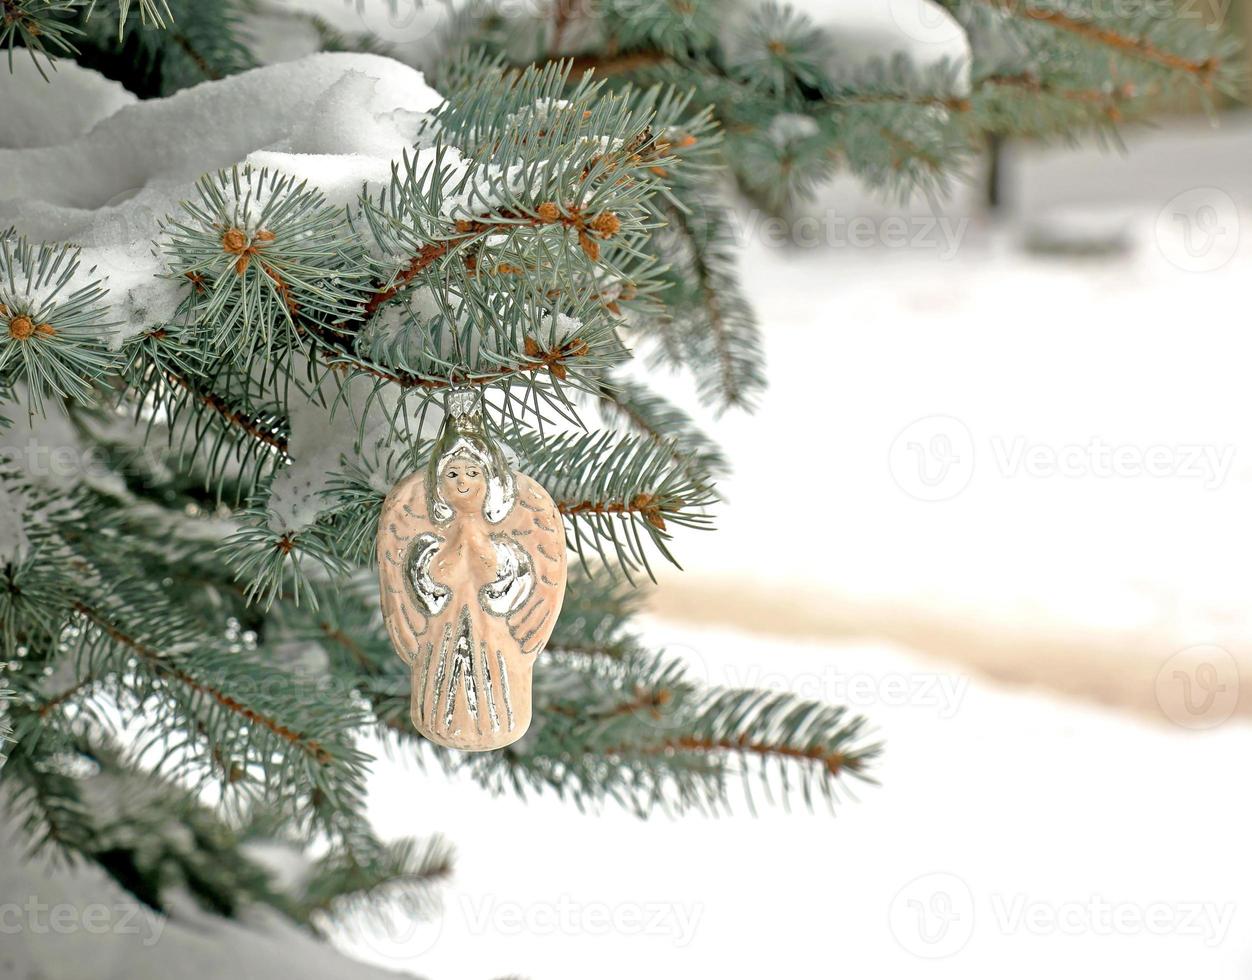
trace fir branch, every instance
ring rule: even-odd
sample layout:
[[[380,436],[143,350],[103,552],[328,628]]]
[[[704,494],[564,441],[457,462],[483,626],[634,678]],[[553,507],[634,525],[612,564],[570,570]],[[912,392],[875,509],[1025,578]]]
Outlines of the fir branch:
[[[103,373],[112,363],[105,346],[110,327],[104,302],[107,292],[102,280],[90,278],[94,270],[80,270],[80,251],[70,246],[32,245],[25,238],[0,237],[0,374],[11,384],[19,379],[27,382],[28,399],[33,409],[41,412],[44,397],[51,395],[83,402],[89,399],[92,389],[91,379]]]
[[[411,839],[403,839],[354,853],[332,852],[318,862],[303,885],[298,900],[301,915],[306,918],[321,916],[340,921],[351,914],[361,912],[377,915],[384,907],[398,904],[405,915],[436,915],[431,898],[432,890],[450,878],[453,870],[453,849],[442,837],[434,836],[422,843]]]
[[[204,388],[194,380],[167,368],[164,372],[165,379],[188,392],[191,396],[214,412],[230,425],[240,430],[247,436],[285,455],[288,450],[288,439],[284,434],[275,431],[272,425],[232,407],[223,396]]]
[[[321,743],[258,711],[175,665],[158,651],[126,632],[95,609],[82,601],[76,601],[72,608],[99,629],[112,640],[128,649],[161,675],[176,681],[193,692],[207,696],[227,711],[240,717],[251,724],[260,726],[309,756],[321,766],[333,763],[333,757]]]
[[[668,448],[636,437],[615,438],[612,434],[564,435],[549,439],[530,437],[517,439],[517,447],[529,474],[548,489],[566,520],[569,541],[586,569],[587,553],[593,550],[609,568],[609,548],[628,580],[639,567],[652,576],[645,539],[672,563],[677,564],[667,547],[672,525],[706,529],[712,523],[706,509],[716,500],[709,481],[693,481],[686,467],[676,465]],[[582,467],[571,465],[578,459]]]
[[[978,0],[997,9],[1034,22],[1043,23],[1092,43],[1108,47],[1121,54],[1146,61],[1170,70],[1196,76],[1201,83],[1208,86],[1220,67],[1220,60],[1215,57],[1192,59],[1164,49],[1145,37],[1126,34],[1112,28],[1103,26],[1094,20],[1074,17],[1062,10],[1041,6],[1034,6],[1021,0]]]
[[[6,47],[10,74],[14,49],[19,46],[26,49],[41,76],[48,81],[44,66],[55,68],[55,57],[59,55],[73,56],[78,50],[74,43],[84,32],[67,20],[90,8],[92,0],[0,0],[0,46]]]
[[[656,445],[668,448],[675,462],[692,467],[693,477],[698,479],[719,478],[729,473],[729,463],[714,441],[696,426],[690,416],[644,386],[629,380],[616,379],[601,385],[597,392],[602,415],[608,420],[617,420],[646,437]]]

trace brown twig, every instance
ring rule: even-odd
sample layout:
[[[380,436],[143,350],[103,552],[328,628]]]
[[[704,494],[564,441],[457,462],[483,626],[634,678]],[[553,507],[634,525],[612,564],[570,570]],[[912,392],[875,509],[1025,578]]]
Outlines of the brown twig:
[[[556,504],[558,512],[567,516],[582,514],[620,514],[637,513],[642,514],[648,523],[661,530],[666,527],[660,502],[654,495],[638,493],[629,502],[575,501],[560,501]]]
[[[284,437],[274,433],[253,417],[233,408],[217,393],[201,389],[191,380],[170,369],[164,369],[163,374],[169,382],[185,389],[203,404],[211,409],[232,425],[251,437],[284,454],[288,452],[288,440]]]
[[[1145,38],[1126,35],[1086,20],[1079,20],[1060,11],[1029,6],[1016,0],[982,0],[987,4],[1033,21],[1044,23],[1056,28],[1121,52],[1129,56],[1154,63],[1167,68],[1199,76],[1206,85],[1210,82],[1220,64],[1216,58],[1208,58],[1200,61],[1189,59],[1161,48]]]
[[[570,76],[574,77],[588,71],[594,71],[601,76],[622,74],[662,64],[669,60],[671,56],[660,50],[646,49],[632,52],[613,54],[605,56],[591,55],[583,55],[568,59],[571,65]]]
[[[175,41],[184,51],[206,78],[213,81],[220,80],[222,77],[195,48],[185,35],[176,32],[171,35]]]
[[[802,761],[819,762],[833,775],[838,775],[843,771],[859,772],[863,768],[860,760],[848,757],[845,753],[837,751],[831,752],[820,746],[803,749],[750,740],[745,737],[734,739],[712,739],[693,736],[681,736],[655,745],[615,749],[610,751],[618,754],[630,752],[646,754],[655,754],[670,751],[694,751],[698,752],[735,751]]]
[[[233,697],[197,679],[193,675],[169,662],[160,652],[126,633],[94,609],[81,601],[76,601],[72,607],[116,642],[124,645],[162,674],[173,678],[192,690],[210,697],[221,706],[252,723],[262,727],[309,754],[321,765],[333,763],[333,757],[317,740],[308,738],[301,733],[247,706]]]
[[[41,704],[37,712],[40,718],[45,718],[81,691],[95,683],[96,677],[89,677],[79,681],[67,689],[62,691],[55,695],[50,697]]]
[[[709,318],[709,326],[714,339],[723,386],[724,396],[728,405],[740,404],[743,396],[736,379],[719,293],[713,280],[713,272],[700,249],[695,246],[695,236],[681,208],[671,206],[668,211],[673,217],[677,228],[692,241],[692,260],[698,284]]]

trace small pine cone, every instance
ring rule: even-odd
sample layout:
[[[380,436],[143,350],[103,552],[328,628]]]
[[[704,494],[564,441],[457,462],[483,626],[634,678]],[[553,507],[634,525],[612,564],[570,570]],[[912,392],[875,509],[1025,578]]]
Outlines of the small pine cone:
[[[599,244],[595,241],[584,231],[579,231],[579,242],[582,249],[591,261],[598,261],[600,254],[600,249]]]
[[[560,211],[557,205],[553,202],[548,201],[540,204],[536,210],[538,217],[546,223],[552,223],[557,221],[560,217]]]
[[[612,237],[621,230],[621,221],[615,213],[611,212],[602,212],[594,217],[589,225],[601,238],[607,239]]]
[[[10,337],[15,340],[22,341],[28,340],[35,332],[35,325],[29,317],[24,315],[18,315],[10,320],[8,326]]]
[[[243,231],[237,228],[230,228],[222,235],[222,246],[224,251],[233,254],[240,255],[248,248],[248,243],[247,238]]]

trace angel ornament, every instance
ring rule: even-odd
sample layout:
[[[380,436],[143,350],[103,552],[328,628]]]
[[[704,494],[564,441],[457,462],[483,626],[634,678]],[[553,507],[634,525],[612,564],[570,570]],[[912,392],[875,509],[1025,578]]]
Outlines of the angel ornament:
[[[428,465],[400,481],[386,497],[379,525],[378,552],[383,619],[396,651],[411,669],[411,717],[421,735],[441,745],[472,751],[496,750],[524,735],[531,721],[531,678],[535,660],[550,636],[562,605],[567,575],[563,522],[552,499],[537,482],[513,470],[484,425],[481,398],[473,391],[453,390],[448,397],[446,417]]]

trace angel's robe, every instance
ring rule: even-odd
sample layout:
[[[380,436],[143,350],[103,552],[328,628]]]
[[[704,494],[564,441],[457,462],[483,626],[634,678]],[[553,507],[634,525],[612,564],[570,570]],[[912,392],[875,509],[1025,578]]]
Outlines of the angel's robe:
[[[510,511],[493,524],[480,514],[456,514],[445,524],[429,519],[424,473],[419,471],[397,484],[386,499],[380,522],[378,549],[383,618],[394,646],[412,670],[412,720],[421,734],[441,744],[475,751],[497,748],[516,740],[528,727],[531,714],[531,676],[535,658],[550,636],[561,607],[567,573],[563,523],[549,495],[531,478],[516,474],[517,496]]]

